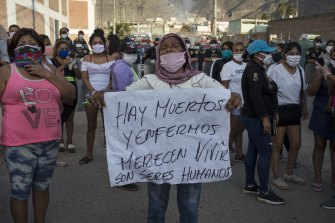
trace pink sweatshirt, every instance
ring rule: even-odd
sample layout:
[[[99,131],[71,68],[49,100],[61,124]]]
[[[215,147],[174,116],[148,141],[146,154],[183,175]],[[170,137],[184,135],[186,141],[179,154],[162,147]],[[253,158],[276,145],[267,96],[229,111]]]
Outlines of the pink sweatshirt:
[[[17,69],[14,63],[11,66],[11,75],[8,81],[3,95],[1,101],[3,105],[2,112],[2,125],[1,144],[5,146],[17,146],[54,140],[59,140],[61,137],[61,123],[60,112],[61,96],[59,91],[55,86],[45,79],[35,80],[30,80],[23,77]]]

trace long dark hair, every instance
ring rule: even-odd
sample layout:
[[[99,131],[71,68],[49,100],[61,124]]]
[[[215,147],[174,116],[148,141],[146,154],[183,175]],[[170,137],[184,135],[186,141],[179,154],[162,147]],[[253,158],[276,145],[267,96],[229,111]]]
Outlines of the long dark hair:
[[[120,38],[116,35],[112,34],[109,34],[107,38],[109,42],[108,50],[108,54],[111,55],[116,52],[119,52],[120,45],[121,43]]]
[[[91,46],[92,48],[92,44],[95,37],[97,37],[101,38],[104,43],[105,46],[106,44],[106,39],[104,35],[104,31],[102,29],[98,28],[96,29],[95,29],[91,36],[89,38],[89,43]]]
[[[44,43],[37,32],[35,30],[28,28],[22,28],[15,32],[15,33],[9,44],[8,49],[8,53],[13,59],[15,56],[15,55],[14,51],[18,44],[19,40],[22,36],[30,35],[37,43],[41,49],[42,55],[44,52],[45,48]]]

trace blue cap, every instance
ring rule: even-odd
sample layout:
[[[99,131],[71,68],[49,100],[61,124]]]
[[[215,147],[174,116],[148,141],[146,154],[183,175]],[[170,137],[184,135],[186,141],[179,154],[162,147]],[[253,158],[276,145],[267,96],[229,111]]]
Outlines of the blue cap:
[[[276,48],[270,47],[269,46],[264,40],[255,40],[247,47],[247,51],[249,54],[250,55],[260,52],[266,52],[270,53],[276,51]]]

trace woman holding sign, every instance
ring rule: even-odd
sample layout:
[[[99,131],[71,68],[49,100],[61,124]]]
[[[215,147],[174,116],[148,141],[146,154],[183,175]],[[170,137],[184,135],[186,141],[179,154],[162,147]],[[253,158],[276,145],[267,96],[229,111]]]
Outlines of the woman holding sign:
[[[191,59],[184,41],[178,34],[166,34],[160,41],[157,47],[157,52],[156,75],[147,75],[129,86],[126,90],[166,89],[191,88],[224,88],[220,83],[199,71],[194,70],[191,65]],[[198,222],[198,209],[200,201],[201,187],[201,183],[193,183],[189,184],[177,184],[177,197],[181,223],[194,223]],[[148,193],[149,201],[147,223],[156,222],[165,222],[165,214],[168,204],[169,196],[169,192],[171,185],[166,183],[160,184],[148,183]],[[236,107],[240,107],[241,97],[236,94],[232,94],[231,98],[227,102],[226,107],[229,111]],[[97,106],[104,106],[103,92],[97,92],[90,100]]]

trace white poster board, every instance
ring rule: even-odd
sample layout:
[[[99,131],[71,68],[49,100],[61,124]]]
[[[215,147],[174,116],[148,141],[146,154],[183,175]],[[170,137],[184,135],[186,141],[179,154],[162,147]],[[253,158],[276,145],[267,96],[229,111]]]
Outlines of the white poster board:
[[[108,168],[111,185],[115,186],[138,182],[168,183],[172,184],[206,182],[220,181],[229,178],[232,174],[231,169],[228,142],[230,127],[230,114],[225,110],[225,105],[230,96],[230,91],[225,89],[175,89],[170,89],[104,93],[104,97],[106,104],[104,111],[105,132],[107,143],[107,156]]]

